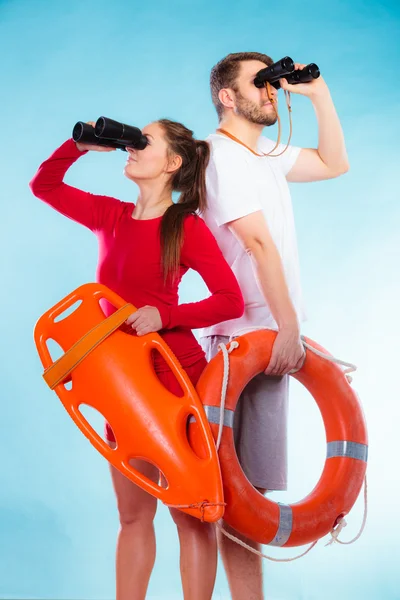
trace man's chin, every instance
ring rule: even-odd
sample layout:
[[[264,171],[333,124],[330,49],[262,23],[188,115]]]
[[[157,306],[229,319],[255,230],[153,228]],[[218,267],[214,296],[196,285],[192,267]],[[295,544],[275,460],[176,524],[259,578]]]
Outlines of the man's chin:
[[[263,126],[266,127],[272,126],[276,124],[277,120],[277,117],[274,117],[270,119],[263,119],[258,122],[258,124]]]
[[[277,116],[274,108],[271,104],[270,106],[266,106],[262,108],[262,109],[255,119],[259,125],[266,127],[274,125],[277,121]]]

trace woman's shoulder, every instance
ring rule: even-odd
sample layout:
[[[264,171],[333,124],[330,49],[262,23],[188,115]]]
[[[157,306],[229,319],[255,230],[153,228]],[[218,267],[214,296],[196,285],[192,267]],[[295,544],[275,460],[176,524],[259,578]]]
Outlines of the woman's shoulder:
[[[208,244],[210,238],[212,238],[212,234],[209,228],[200,214],[196,213],[191,213],[185,217],[184,224],[184,245],[190,244],[195,242],[197,243]]]
[[[131,216],[132,213],[135,207],[135,203],[122,200],[116,200],[120,203],[120,207],[121,211]]]
[[[202,217],[197,213],[189,213],[184,220],[184,226],[185,232],[203,231],[204,228],[208,229]]]
[[[205,222],[201,214],[189,214],[185,219],[184,228],[184,239],[182,247],[182,254],[183,262],[193,268],[202,264],[203,266],[207,264],[214,265],[218,265],[222,257],[221,251],[213,234]]]

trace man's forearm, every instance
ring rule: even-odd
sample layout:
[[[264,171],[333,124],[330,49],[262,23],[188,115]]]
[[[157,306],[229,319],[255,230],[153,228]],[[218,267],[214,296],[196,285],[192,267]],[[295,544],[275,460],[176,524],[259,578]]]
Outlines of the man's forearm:
[[[316,115],[318,126],[319,135],[318,142],[318,153],[321,159],[330,170],[340,173],[346,172],[349,167],[343,132],[332,98],[328,89],[323,94],[319,94],[311,98]]]
[[[272,314],[280,329],[288,328],[299,329],[298,319],[293,305],[290,298],[281,259],[275,246],[272,242],[268,245],[259,243],[254,245],[248,251],[252,260],[252,265],[259,288],[268,304]]]

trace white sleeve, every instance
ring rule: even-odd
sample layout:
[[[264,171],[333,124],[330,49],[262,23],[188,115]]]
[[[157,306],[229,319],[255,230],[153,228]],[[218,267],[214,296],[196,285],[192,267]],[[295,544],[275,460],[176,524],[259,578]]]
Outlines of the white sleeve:
[[[299,155],[301,148],[296,146],[289,145],[285,152],[280,156],[273,156],[281,153],[285,148],[287,144],[279,144],[272,153],[270,160],[277,161],[280,169],[283,173],[286,176],[294,165]],[[262,137],[260,145],[262,151],[267,153],[271,152],[275,145],[273,141],[266,137]]]
[[[283,173],[286,176],[294,165],[302,148],[298,147],[289,145],[287,149],[282,156],[278,157]],[[282,152],[286,145],[280,144],[274,153]]]
[[[206,178],[208,209],[213,216],[218,226],[243,217],[263,209],[258,197],[257,189],[251,176],[248,163],[242,152],[224,148],[213,150],[207,170]]]

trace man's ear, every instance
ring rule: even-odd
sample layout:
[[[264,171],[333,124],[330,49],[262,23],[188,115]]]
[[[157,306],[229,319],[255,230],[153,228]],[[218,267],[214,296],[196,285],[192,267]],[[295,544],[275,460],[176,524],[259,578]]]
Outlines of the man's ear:
[[[218,97],[222,105],[226,108],[234,108],[235,104],[235,98],[233,90],[230,88],[224,88],[219,91]]]

